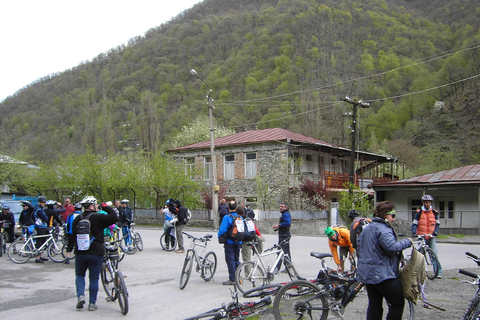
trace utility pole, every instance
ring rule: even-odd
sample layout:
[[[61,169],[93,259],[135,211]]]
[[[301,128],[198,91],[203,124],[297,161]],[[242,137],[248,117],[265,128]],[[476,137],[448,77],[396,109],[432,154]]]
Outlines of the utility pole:
[[[191,69],[190,74],[200,79],[208,88],[207,96],[208,100],[209,115],[210,135],[210,147],[212,170],[212,208],[211,212],[210,219],[213,219],[215,229],[219,229],[219,220],[217,212],[218,208],[218,198],[217,193],[219,190],[219,186],[217,185],[216,170],[216,163],[214,149],[214,134],[213,111],[214,107],[213,104],[213,100],[211,94],[212,90],[208,84],[199,76],[195,69]]]
[[[341,100],[347,102],[353,106],[352,120],[351,133],[351,158],[349,168],[349,181],[352,185],[355,181],[355,170],[354,172],[355,164],[356,152],[355,150],[357,133],[357,111],[358,107],[365,108],[369,108],[369,103],[364,102],[361,100],[356,100],[349,98],[347,95],[345,98],[341,98]],[[354,192],[350,188],[350,193]]]

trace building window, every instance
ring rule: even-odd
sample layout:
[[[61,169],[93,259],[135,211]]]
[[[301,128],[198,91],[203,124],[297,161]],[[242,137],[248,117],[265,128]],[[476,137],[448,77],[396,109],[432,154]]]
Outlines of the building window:
[[[256,176],[257,172],[257,166],[256,157],[256,153],[247,153],[245,156],[245,178],[253,178]]]
[[[454,201],[452,200],[439,200],[438,203],[439,218],[442,219],[454,219]]]
[[[234,167],[235,169],[234,162],[234,155],[225,155],[224,158],[224,179],[226,180],[230,180],[234,179],[235,175],[234,174]]]
[[[421,199],[412,199],[411,204],[411,221],[413,221],[415,219],[416,211],[422,207],[422,203]]]
[[[190,158],[185,158],[185,175],[191,179],[192,180],[196,179],[195,178],[195,173],[194,175],[195,167],[195,161],[194,157],[188,157]]]
[[[212,164],[211,157],[209,156],[205,156],[204,159],[204,178],[205,180],[209,180],[212,179]]]

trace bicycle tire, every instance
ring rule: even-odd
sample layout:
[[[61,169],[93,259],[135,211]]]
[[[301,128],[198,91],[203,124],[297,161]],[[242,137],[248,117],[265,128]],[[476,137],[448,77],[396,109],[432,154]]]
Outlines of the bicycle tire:
[[[426,264],[426,270],[428,279],[433,280],[438,276],[438,271],[439,273],[438,266],[438,260],[436,255],[433,251],[433,250],[427,247],[424,251],[424,255]]]
[[[2,257],[5,250],[4,246],[5,246],[3,235],[3,234],[4,233],[0,234],[0,257]]]
[[[202,276],[204,280],[204,281],[208,282],[209,281],[213,278],[216,271],[217,265],[217,257],[215,253],[216,252],[211,251],[207,253],[203,259],[201,259],[202,263]]]
[[[406,300],[405,301],[405,302],[401,320],[414,320],[415,314],[415,305],[413,302]],[[388,313],[389,308],[389,304],[384,300],[383,301],[383,310]]]
[[[192,250],[188,250],[185,259],[180,278],[179,288],[183,290],[186,286],[189,280],[192,271],[193,265],[193,252]]]
[[[137,248],[132,238],[132,243],[130,244],[121,244],[120,246],[123,252],[129,255],[132,255],[136,253],[137,249]]]
[[[50,259],[55,262],[57,263],[61,263],[65,261],[65,257],[62,253],[62,245],[63,245],[62,241],[56,241],[50,243],[47,248],[47,253]]]
[[[143,245],[143,241],[139,233],[134,233],[134,235],[133,239],[139,251],[143,251],[144,246]]]
[[[264,286],[269,283],[264,271],[260,266],[253,261],[248,261],[241,263],[235,272],[235,282],[238,289],[242,294],[254,288]]]
[[[200,314],[196,316],[187,318],[183,320],[198,320],[202,319],[209,320],[219,320],[224,318],[223,314],[220,312],[209,312],[201,314]]]
[[[303,314],[308,315],[308,319],[312,319],[327,320],[329,309],[329,305],[326,297],[326,293],[321,290],[318,286],[308,281],[302,280],[296,280],[287,284],[280,289],[275,296],[273,307],[274,314],[276,320],[289,319],[304,319]]]
[[[470,303],[469,307],[466,312],[462,319],[465,320],[477,320],[480,315],[480,303],[479,296],[476,294],[475,294]]]
[[[62,246],[62,255],[65,259],[66,261],[67,257],[66,254],[66,250],[68,243],[68,242],[64,240]],[[68,259],[70,260],[74,260],[75,258],[75,254],[73,249],[70,253],[70,257]]]
[[[116,294],[117,298],[122,314],[126,315],[129,312],[128,294],[127,288],[125,283],[123,274],[118,269],[115,273]]]
[[[167,244],[165,238],[166,240],[165,232],[160,238],[160,244],[163,250],[170,251],[171,251],[175,250],[177,245],[177,241],[175,237],[171,236],[171,239],[173,239],[173,245],[169,244]]]
[[[283,286],[282,284],[278,283],[276,284],[271,284],[263,286],[257,287],[253,289],[246,291],[243,295],[244,298],[258,298],[258,297],[262,298],[266,296],[275,295]]]
[[[101,274],[100,272],[102,285],[107,296],[106,300],[109,301],[114,301],[116,298],[116,294],[115,283],[113,271],[111,271],[108,265],[104,262],[102,264]]]
[[[21,239],[17,239],[10,245],[7,251],[9,257],[11,261],[18,264],[22,264],[25,263],[30,260],[30,259],[33,255],[33,248],[31,248],[31,244],[26,242],[26,240]]]

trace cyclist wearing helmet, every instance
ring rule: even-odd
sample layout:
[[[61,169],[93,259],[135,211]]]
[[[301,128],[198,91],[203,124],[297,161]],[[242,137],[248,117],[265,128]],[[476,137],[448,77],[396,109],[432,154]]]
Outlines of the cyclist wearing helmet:
[[[435,237],[425,237],[427,245],[433,250],[437,257],[438,265],[438,274],[437,279],[442,279],[442,270],[437,251],[435,238],[438,234],[440,225],[439,214],[437,210],[433,209],[432,205],[433,197],[430,195],[423,195],[422,200],[423,206],[419,209],[417,211],[411,227],[412,233],[414,237],[418,235],[432,235]]]
[[[121,209],[120,221],[122,228],[123,235],[125,238],[125,243],[127,246],[132,244],[132,240],[128,234],[130,226],[133,220],[133,214],[132,210],[129,206],[129,201],[128,199],[124,199],[120,201],[122,210]]]
[[[57,227],[58,225],[63,226],[63,220],[60,214],[64,212],[65,212],[65,208],[58,202],[54,200],[48,200],[46,204],[45,213],[48,219],[48,227]],[[54,207],[57,206],[57,208]]]
[[[44,211],[45,206],[47,201],[45,197],[39,196],[38,200],[38,204],[35,208],[33,214],[33,218],[35,225],[35,229],[38,235],[47,235],[47,223],[48,219]],[[46,241],[46,237],[38,237],[36,241],[35,245],[37,249],[41,247],[44,243]],[[35,261],[37,263],[44,263],[44,261],[48,261],[48,259],[42,257],[42,253],[40,253]]]
[[[5,204],[5,205],[2,206],[2,212],[0,215],[0,225],[1,225],[5,224],[4,228],[8,234],[9,240],[8,242],[13,242],[15,239],[14,235],[14,231],[15,221],[13,213],[10,210],[10,206],[9,206]],[[4,250],[1,247],[0,250]]]
[[[22,233],[27,236],[29,236],[33,233],[34,229],[34,224],[33,213],[35,209],[35,208],[30,202],[23,200],[21,200],[23,210],[20,214],[19,223],[21,227],[22,225]]]
[[[355,224],[359,221],[360,221],[360,216],[358,211],[354,209],[353,209],[348,212],[348,217],[351,222],[350,227],[350,241],[355,249],[357,249],[357,235],[354,228]]]
[[[69,242],[67,248],[67,252],[71,252],[75,246],[75,261],[75,277],[76,293],[78,298],[76,306],[77,309],[82,309],[85,303],[85,277],[87,269],[89,270],[89,302],[88,311],[95,311],[97,308],[96,303],[98,291],[98,282],[104,255],[105,253],[103,232],[106,227],[117,222],[118,218],[112,207],[102,204],[101,207],[107,214],[95,214],[99,210],[96,198],[90,196],[83,199],[80,203],[84,209],[83,214],[79,214],[74,220],[72,226],[72,237],[69,237]],[[79,222],[87,217],[90,221],[90,238],[93,239],[88,250],[78,250],[76,243],[76,228]]]

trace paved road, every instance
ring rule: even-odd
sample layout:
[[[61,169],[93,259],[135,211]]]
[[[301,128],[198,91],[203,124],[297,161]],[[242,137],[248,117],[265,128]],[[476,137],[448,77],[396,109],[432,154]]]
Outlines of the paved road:
[[[130,311],[125,317],[144,320],[155,319],[182,319],[221,305],[221,303],[230,301],[230,289],[220,283],[228,279],[223,249],[216,240],[209,243],[208,249],[215,251],[218,257],[218,267],[213,282],[204,282],[197,273],[193,273],[187,286],[183,291],[178,288],[180,269],[183,263],[184,254],[163,251],[159,244],[160,230],[152,228],[137,226],[136,230],[140,232],[144,240],[144,251],[126,257],[120,264],[120,268],[127,277],[126,282],[130,296]],[[57,264],[50,261],[42,265],[34,263],[33,259],[25,264],[13,264],[5,254],[0,260],[0,318],[5,319],[47,319],[53,316],[72,320],[89,318],[116,319],[123,316],[116,302],[106,302],[104,290],[100,287],[97,304],[99,308],[94,312],[75,310],[76,299],[74,281],[74,265]],[[473,289],[468,285],[459,283],[459,278],[465,279],[457,273],[459,268],[468,268],[472,271],[480,272],[471,261],[465,258],[464,251],[480,253],[480,245],[473,245],[442,243],[439,247],[439,253],[445,270],[444,279],[429,282],[428,290],[430,300],[436,305],[447,308],[446,312],[417,308],[418,319],[460,319],[462,311],[473,293]],[[310,251],[329,252],[326,237],[309,237],[295,236],[292,241],[293,260],[300,274],[310,278],[315,277],[319,267],[318,260],[309,256]],[[366,294],[362,293],[346,310],[345,319],[365,319]],[[198,236],[213,232],[187,228],[186,231]],[[266,235],[266,248],[276,242],[276,235]],[[281,274],[277,281],[286,281]],[[333,259],[327,265],[334,267]],[[261,320],[269,317],[261,315]],[[191,242],[185,239],[186,245]]]

